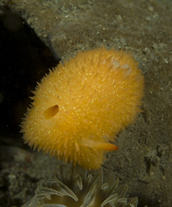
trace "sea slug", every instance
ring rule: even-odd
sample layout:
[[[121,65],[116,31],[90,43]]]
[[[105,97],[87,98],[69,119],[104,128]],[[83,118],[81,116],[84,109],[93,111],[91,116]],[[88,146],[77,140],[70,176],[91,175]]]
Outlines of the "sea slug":
[[[87,51],[80,52],[73,58],[68,61],[61,63],[47,74],[38,85],[34,93],[32,105],[28,110],[22,123],[22,131],[26,142],[33,147],[51,154],[74,164],[77,164],[88,169],[96,169],[100,167],[104,160],[104,156],[105,152],[118,149],[117,147],[108,141],[113,141],[117,133],[135,120],[136,116],[140,110],[141,101],[143,96],[144,79],[136,61],[128,54],[122,51],[109,50],[104,48],[100,48]]]

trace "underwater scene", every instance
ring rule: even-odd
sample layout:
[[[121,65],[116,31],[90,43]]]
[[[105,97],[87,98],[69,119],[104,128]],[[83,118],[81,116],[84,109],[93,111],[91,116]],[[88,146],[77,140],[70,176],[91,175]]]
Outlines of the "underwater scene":
[[[0,145],[0,207],[165,207],[172,207],[172,202],[172,38],[172,1],[168,0],[61,0],[0,0]]]

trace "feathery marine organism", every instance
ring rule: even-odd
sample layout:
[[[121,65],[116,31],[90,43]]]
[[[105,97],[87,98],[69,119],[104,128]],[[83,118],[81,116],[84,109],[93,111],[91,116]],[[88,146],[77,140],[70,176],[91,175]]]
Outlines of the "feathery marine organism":
[[[110,50],[103,48],[88,51],[80,52],[73,58],[65,62],[60,64],[46,75],[38,85],[34,93],[33,102],[31,107],[28,111],[22,123],[22,131],[24,134],[24,138],[29,145],[33,147],[51,154],[74,164],[78,164],[88,169],[96,169],[100,167],[104,160],[104,154],[108,151],[117,150],[117,146],[108,142],[113,141],[116,134],[121,130],[134,121],[136,116],[140,110],[141,101],[143,94],[144,81],[141,72],[138,68],[138,65],[130,55],[122,51]]]
[[[58,171],[58,175],[54,178],[40,183],[37,188],[34,197],[21,207],[137,207],[138,201],[138,197],[128,198],[126,194],[128,189],[127,185],[119,185],[119,179],[111,178],[110,175],[106,181],[103,175],[103,172],[94,174],[89,173],[85,171],[84,172],[77,168],[72,172],[70,165],[70,169],[64,168],[61,166],[59,166],[63,168]]]

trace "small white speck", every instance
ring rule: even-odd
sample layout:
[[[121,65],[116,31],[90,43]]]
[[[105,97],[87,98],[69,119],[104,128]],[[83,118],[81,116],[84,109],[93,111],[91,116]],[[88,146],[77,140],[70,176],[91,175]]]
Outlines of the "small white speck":
[[[113,66],[116,68],[118,68],[120,65],[121,64],[117,61],[113,59],[112,62]]]
[[[121,66],[121,68],[126,70],[126,75],[128,76],[131,72],[132,69],[131,68],[128,64],[125,64]]]
[[[168,63],[168,59],[166,58],[164,58],[164,61],[167,65]]]
[[[120,67],[123,69],[130,69],[130,68],[128,64],[125,64]]]

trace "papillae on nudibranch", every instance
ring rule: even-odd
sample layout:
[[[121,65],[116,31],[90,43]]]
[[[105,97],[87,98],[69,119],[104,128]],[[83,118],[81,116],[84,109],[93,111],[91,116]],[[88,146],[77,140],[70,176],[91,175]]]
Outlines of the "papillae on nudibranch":
[[[34,93],[32,105],[28,110],[22,123],[22,130],[24,138],[29,145],[33,147],[51,154],[58,157],[63,160],[77,164],[88,169],[96,169],[100,167],[104,160],[104,154],[108,151],[117,150],[116,146],[109,142],[113,141],[117,133],[135,120],[136,116],[140,110],[141,102],[143,95],[144,79],[136,61],[128,54],[122,51],[109,50],[104,48],[100,48],[87,51],[80,52],[73,58],[65,62],[60,64],[46,75],[38,85]]]

